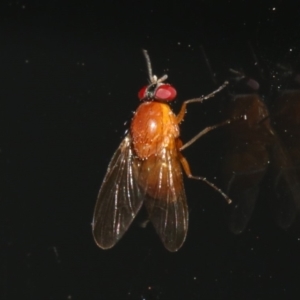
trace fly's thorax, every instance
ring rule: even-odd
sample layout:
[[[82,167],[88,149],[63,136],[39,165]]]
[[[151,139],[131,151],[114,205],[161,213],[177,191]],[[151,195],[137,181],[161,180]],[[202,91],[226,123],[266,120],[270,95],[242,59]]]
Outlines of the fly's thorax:
[[[153,102],[143,102],[138,108],[132,120],[130,129],[133,142],[134,149],[138,157],[142,159],[147,159],[149,156],[157,154],[161,152],[163,148],[175,147],[175,141],[179,134],[179,127],[176,118],[169,105],[161,102],[151,101]]]

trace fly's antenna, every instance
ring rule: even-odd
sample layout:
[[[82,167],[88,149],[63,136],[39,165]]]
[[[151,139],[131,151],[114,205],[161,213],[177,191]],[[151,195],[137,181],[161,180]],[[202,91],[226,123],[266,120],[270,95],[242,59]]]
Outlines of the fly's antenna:
[[[147,50],[143,49],[143,53],[146,61],[148,72],[149,77],[151,82],[152,82],[153,75],[152,72],[152,68],[150,58]]]
[[[152,74],[152,68],[150,58],[147,50],[143,49],[143,53],[146,60],[147,67],[148,71],[148,73],[151,84],[157,84],[162,82],[166,80],[168,77],[167,75],[163,75],[161,78],[157,78],[157,76]]]

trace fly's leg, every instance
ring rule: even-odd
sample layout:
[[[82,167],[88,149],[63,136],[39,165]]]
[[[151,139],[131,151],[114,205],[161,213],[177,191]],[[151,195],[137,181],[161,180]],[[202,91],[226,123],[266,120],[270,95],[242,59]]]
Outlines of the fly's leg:
[[[180,152],[181,151],[188,147],[201,137],[207,133],[219,127],[230,124],[231,122],[231,120],[228,120],[224,121],[215,125],[207,127],[201,131],[191,139],[179,148]]]
[[[199,102],[202,103],[203,101],[213,97],[219,92],[225,88],[228,84],[230,82],[226,81],[225,81],[223,85],[222,85],[217,89],[211,93],[205,96],[199,97],[201,98],[196,98],[188,100],[183,102],[182,106],[177,116],[176,116],[178,124],[182,121],[186,112],[186,108],[187,104]]]
[[[192,175],[188,162],[184,156],[180,153],[179,154],[179,158],[182,166],[185,172],[188,177],[189,178],[203,181],[204,182],[221,194],[224,197],[228,204],[232,203],[232,200],[220,189],[215,185],[209,181],[204,177],[196,176]]]

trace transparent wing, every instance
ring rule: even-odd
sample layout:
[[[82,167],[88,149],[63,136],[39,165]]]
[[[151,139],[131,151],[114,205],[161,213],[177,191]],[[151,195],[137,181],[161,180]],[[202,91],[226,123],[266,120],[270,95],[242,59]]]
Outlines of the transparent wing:
[[[186,237],[188,226],[188,210],[184,188],[181,165],[177,156],[177,152],[165,149],[157,155],[153,155],[146,160],[137,162],[136,166],[138,181],[144,194],[144,202],[149,215],[150,220],[154,226],[164,245],[170,251],[177,251],[182,245]]]
[[[138,212],[143,202],[142,196],[138,185],[133,174],[133,159],[132,144],[130,135],[128,134],[124,139],[114,154],[109,164],[108,169],[99,192],[94,212],[93,223],[92,229],[94,238],[98,246],[104,249],[107,249],[113,247],[126,231]]]

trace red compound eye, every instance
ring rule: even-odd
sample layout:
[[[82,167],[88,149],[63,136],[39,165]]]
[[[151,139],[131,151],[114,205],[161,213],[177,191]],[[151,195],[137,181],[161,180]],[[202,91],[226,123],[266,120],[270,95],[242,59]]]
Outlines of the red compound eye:
[[[157,100],[168,101],[172,101],[176,97],[177,93],[175,89],[175,88],[168,84],[162,84],[156,89],[155,94],[155,99]]]
[[[145,99],[146,93],[148,86],[144,86],[143,89],[142,87],[138,93],[138,96],[139,100],[142,100],[144,97]]]

